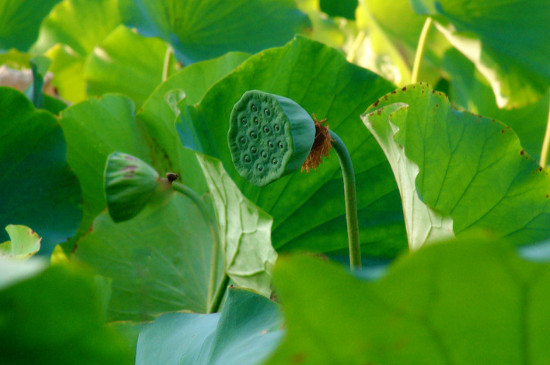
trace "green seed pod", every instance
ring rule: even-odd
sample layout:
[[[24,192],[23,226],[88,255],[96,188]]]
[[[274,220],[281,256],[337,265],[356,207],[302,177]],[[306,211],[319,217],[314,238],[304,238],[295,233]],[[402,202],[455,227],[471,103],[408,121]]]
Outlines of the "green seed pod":
[[[264,186],[285,175],[300,169],[310,152],[315,138],[315,127],[313,119],[300,105],[285,97],[254,90],[246,91],[233,108],[230,118],[230,126],[228,134],[228,141],[233,161],[240,175],[245,178],[251,183],[258,186]]]
[[[105,192],[109,213],[114,222],[119,222],[128,220],[136,216],[146,205],[160,185],[159,175],[153,168],[143,161],[133,156],[119,152],[113,152],[108,158],[105,171]]]

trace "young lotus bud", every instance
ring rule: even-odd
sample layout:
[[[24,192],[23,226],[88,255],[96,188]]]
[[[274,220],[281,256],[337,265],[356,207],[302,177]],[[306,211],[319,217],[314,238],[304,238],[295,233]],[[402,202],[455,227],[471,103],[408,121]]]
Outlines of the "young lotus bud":
[[[109,213],[114,222],[119,222],[128,220],[136,216],[146,205],[160,185],[159,175],[153,168],[143,161],[133,156],[119,152],[113,152],[108,158],[105,171],[105,192]]]
[[[315,138],[315,127],[313,119],[301,106],[288,98],[255,90],[246,92],[234,106],[230,118],[230,126],[228,134],[228,142],[234,164],[239,174],[253,184],[259,186],[264,186],[285,175],[300,169],[310,152]]]

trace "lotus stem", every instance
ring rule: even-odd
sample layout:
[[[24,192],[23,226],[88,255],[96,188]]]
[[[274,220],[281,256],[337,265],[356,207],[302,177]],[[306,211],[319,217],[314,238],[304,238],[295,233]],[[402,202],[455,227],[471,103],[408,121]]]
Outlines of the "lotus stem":
[[[163,67],[162,78],[162,82],[164,82],[168,79],[170,71],[170,67],[173,53],[172,48],[168,45],[165,55]]]
[[[359,237],[359,231],[357,209],[356,196],[355,177],[352,163],[350,155],[341,138],[331,130],[329,130],[332,145],[338,156],[342,171],[344,187],[346,214],[350,262],[350,267],[352,271],[361,269],[361,253]]]
[[[545,134],[542,147],[540,161],[540,165],[543,169],[547,167],[548,159],[548,155],[550,143],[550,109],[549,111],[548,120]]]
[[[424,55],[425,51],[425,47],[427,42],[427,38],[433,22],[432,18],[428,17],[425,22],[421,32],[418,44],[413,67],[411,79],[411,83],[415,83],[418,81],[418,77]]]

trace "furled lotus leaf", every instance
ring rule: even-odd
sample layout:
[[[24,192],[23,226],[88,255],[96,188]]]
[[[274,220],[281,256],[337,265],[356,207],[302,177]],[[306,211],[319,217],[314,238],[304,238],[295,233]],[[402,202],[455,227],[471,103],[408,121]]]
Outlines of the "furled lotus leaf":
[[[250,90],[244,93],[240,100],[234,105],[230,118],[230,126],[228,134],[228,141],[233,161],[239,174],[253,184],[259,186],[264,186],[276,180],[282,176],[295,171],[301,167],[310,152],[315,136],[315,127],[313,119],[300,105],[285,97],[254,90]]]

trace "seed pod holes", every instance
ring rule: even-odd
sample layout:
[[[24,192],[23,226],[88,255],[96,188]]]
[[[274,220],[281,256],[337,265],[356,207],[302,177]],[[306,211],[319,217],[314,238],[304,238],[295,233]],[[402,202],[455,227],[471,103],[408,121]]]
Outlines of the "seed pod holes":
[[[315,128],[313,120],[301,106],[288,98],[255,90],[246,92],[234,106],[230,118],[230,127],[228,133],[228,141],[233,161],[239,174],[255,185],[264,186],[286,174],[290,173],[299,169],[307,157],[312,146],[315,134]],[[255,144],[245,148],[249,140]]]

